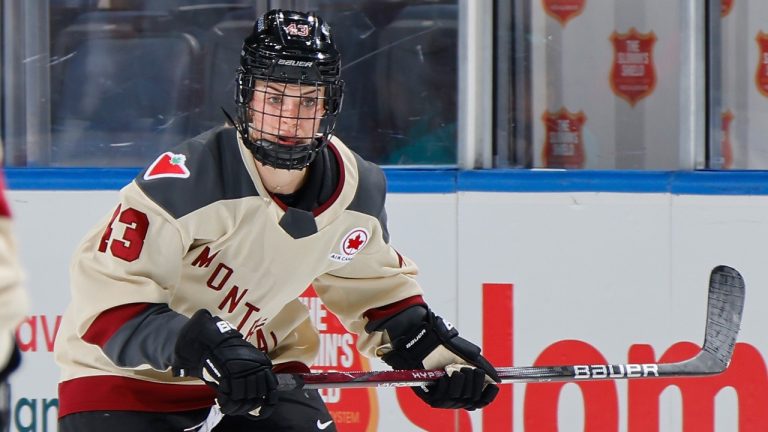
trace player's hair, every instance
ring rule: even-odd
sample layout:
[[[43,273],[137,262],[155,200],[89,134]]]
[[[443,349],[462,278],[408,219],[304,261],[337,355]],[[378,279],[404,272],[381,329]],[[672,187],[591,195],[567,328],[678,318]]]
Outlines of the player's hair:
[[[284,10],[271,10],[257,20],[251,33],[244,41],[236,77],[236,92],[235,99],[237,110],[236,126],[244,142],[256,159],[264,164],[280,169],[300,169],[308,165],[324,147],[333,131],[342,101],[343,83],[340,79],[340,55],[331,36],[331,28],[316,14]],[[276,93],[274,89],[284,89],[287,84],[299,85],[303,89],[308,86],[316,87],[317,102],[312,116],[290,117],[295,121],[321,118],[311,137],[294,137],[308,142],[289,145],[277,143],[264,138],[261,130],[255,127],[254,116],[269,116],[264,111],[250,106],[255,92],[270,92],[264,96],[295,97]],[[281,110],[280,117],[287,118]]]

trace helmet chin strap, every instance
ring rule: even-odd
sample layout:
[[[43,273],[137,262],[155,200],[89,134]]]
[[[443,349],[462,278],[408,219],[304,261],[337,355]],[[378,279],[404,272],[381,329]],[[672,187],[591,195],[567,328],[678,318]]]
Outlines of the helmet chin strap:
[[[300,170],[305,168],[312,162],[323,145],[319,142],[315,142],[289,145],[277,143],[264,138],[260,138],[255,140],[249,139],[243,141],[257,160],[265,165],[282,170]]]
[[[308,172],[307,167],[297,170],[290,170],[278,169],[264,164],[256,160],[257,170],[264,186],[270,193],[285,194],[290,194],[299,190],[303,184]]]

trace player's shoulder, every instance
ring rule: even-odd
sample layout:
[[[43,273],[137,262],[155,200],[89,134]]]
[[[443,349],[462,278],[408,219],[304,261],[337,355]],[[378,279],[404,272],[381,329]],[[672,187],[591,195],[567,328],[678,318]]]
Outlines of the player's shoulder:
[[[234,199],[259,195],[246,169],[239,149],[235,129],[230,127],[217,127],[188,140],[160,155],[137,175],[135,181],[138,187],[153,201],[177,219],[206,206],[224,199]]]
[[[384,206],[387,186],[386,177],[380,166],[367,160],[349,148],[338,138],[334,137],[331,143],[337,150],[345,162],[345,166],[355,167],[357,180],[355,194],[353,199],[348,208],[352,210],[368,214],[378,218]]]

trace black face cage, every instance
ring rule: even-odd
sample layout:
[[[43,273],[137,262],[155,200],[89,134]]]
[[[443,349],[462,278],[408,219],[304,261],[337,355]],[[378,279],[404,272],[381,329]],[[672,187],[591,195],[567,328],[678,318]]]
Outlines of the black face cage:
[[[328,83],[304,80],[278,80],[264,75],[248,73],[241,67],[237,74],[237,88],[236,101],[237,117],[236,126],[246,146],[260,163],[279,169],[301,169],[310,164],[321,150],[327,145],[327,141],[335,128],[336,120],[341,108],[343,88],[343,82]],[[300,94],[286,94],[285,90],[288,85],[299,86]]]

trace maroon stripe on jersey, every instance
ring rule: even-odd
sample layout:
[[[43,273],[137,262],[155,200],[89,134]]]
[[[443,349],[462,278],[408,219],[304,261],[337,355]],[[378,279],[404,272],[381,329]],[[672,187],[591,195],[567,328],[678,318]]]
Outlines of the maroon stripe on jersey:
[[[421,295],[416,295],[385,306],[367,310],[363,315],[371,322],[389,318],[394,315],[410,307],[420,305],[427,306]]]
[[[286,211],[288,207],[283,201],[279,199],[279,198],[276,194],[269,192],[269,195],[278,206],[281,210]]]
[[[398,264],[400,268],[402,268],[405,262],[402,256],[399,252],[395,250],[396,255],[397,253],[398,260]]]
[[[339,179],[335,190],[329,199],[312,212],[314,216],[318,216],[332,205],[339,197],[344,186],[345,178],[345,173],[344,162],[338,150],[331,141],[328,144],[328,148],[331,149],[334,156],[336,158],[339,169]]]
[[[108,341],[127,321],[143,312],[152,304],[148,303],[132,303],[111,308],[101,313],[88,328],[82,338],[86,342],[103,347]]]
[[[4,175],[0,172],[0,217],[11,217],[10,207],[9,206],[6,198],[5,187],[5,182]]]
[[[90,411],[106,411],[113,410],[126,411],[163,412],[186,411],[209,407],[214,405],[215,391],[206,385],[186,385],[150,382],[124,377],[103,375],[78,378],[59,383],[59,417],[79,412]]]

